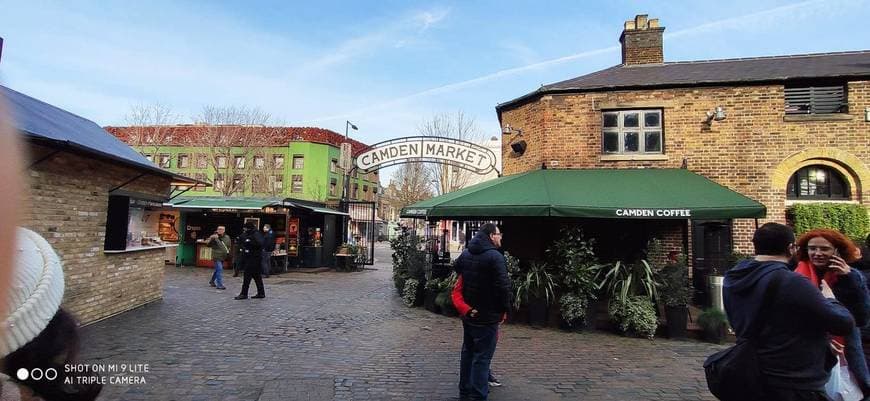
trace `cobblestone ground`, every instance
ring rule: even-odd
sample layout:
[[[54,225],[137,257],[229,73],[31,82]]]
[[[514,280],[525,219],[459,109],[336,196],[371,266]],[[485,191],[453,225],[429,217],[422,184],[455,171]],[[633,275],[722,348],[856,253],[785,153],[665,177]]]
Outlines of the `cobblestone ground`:
[[[240,279],[226,277],[227,292],[208,287],[209,270],[167,267],[164,300],[83,328],[82,362],[105,365],[127,363],[148,364],[149,372],[141,374],[146,384],[105,385],[102,400],[440,400],[456,399],[457,372],[461,332],[460,320],[402,306],[390,280],[389,249],[384,246],[376,249],[376,269],[353,273],[285,274],[266,279],[267,299],[239,301],[233,299],[241,285]],[[492,390],[490,400],[714,400],[705,387],[701,365],[703,358],[721,347],[696,342],[632,339],[605,333],[566,333],[554,330],[538,330],[523,326],[505,325],[492,367],[504,386]]]

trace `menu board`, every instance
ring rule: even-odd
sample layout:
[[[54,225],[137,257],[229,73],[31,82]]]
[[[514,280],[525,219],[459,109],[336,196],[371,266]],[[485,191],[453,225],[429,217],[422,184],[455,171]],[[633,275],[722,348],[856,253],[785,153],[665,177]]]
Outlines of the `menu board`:
[[[177,242],[179,239],[179,233],[176,227],[176,223],[177,215],[170,213],[160,213],[159,218],[158,235],[162,241]]]
[[[294,257],[298,256],[299,248],[299,218],[293,217],[289,217],[287,224],[287,234],[286,238],[287,244],[287,253],[289,257]]]

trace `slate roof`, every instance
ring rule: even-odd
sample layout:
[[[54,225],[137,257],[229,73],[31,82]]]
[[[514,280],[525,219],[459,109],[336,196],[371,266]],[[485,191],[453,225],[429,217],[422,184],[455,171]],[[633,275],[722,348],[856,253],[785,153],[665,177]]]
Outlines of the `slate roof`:
[[[107,159],[164,176],[168,176],[181,181],[193,181],[187,178],[162,169],[123,142],[107,132],[94,122],[47,103],[0,85],[0,98],[5,99],[12,122],[12,126],[29,139],[48,143],[54,146],[66,147],[98,157]]]
[[[207,136],[205,131],[209,128],[242,130],[249,130],[253,132],[257,130],[269,130],[270,132],[262,136],[272,143],[263,144],[270,146],[285,146],[294,141],[301,141],[326,144],[338,147],[345,141],[344,135],[327,129],[312,127],[269,127],[211,126],[192,124],[183,125],[161,126],[165,131],[161,136],[167,139],[160,145],[181,146],[190,146],[203,145],[202,138]],[[128,142],[134,127],[124,127],[110,126],[104,128],[110,133],[123,141]],[[358,154],[368,149],[369,146],[350,137],[347,141],[352,144],[352,154]],[[147,128],[157,128],[152,126]]]
[[[535,91],[497,106],[499,110],[539,95],[551,93],[580,92],[645,88],[706,86],[724,84],[735,86],[758,83],[781,82],[806,79],[835,78],[839,79],[846,78],[855,79],[870,78],[870,50],[861,51],[733,59],[680,62],[668,62],[660,64],[631,65],[631,66],[619,65],[578,77],[544,86]]]

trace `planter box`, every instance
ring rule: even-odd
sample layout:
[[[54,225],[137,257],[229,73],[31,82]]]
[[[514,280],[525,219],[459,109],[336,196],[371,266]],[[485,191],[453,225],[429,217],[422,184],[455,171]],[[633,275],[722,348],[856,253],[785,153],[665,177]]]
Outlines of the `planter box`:
[[[682,307],[673,307],[665,306],[665,312],[668,337],[674,339],[683,339],[687,337],[688,308],[684,306]]]

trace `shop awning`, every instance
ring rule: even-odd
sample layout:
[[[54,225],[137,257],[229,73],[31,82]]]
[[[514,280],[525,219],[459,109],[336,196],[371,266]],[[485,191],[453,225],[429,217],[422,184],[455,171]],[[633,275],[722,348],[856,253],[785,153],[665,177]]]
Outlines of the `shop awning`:
[[[325,207],[320,204],[316,204],[313,202],[300,200],[292,198],[286,198],[280,203],[283,205],[289,207],[294,207],[308,210],[316,213],[327,214],[339,215],[344,216],[348,216],[348,213],[333,209]]]
[[[257,198],[235,197],[178,197],[165,205],[175,208],[186,209],[226,209],[249,210],[260,210],[267,206],[281,205],[281,199]]]
[[[682,169],[578,169],[574,170],[538,170],[502,177],[411,205],[402,209],[401,217],[436,218],[461,218],[536,217],[540,216],[594,218],[635,219],[705,219],[760,218],[766,215],[765,206],[743,195],[690,171]]]

